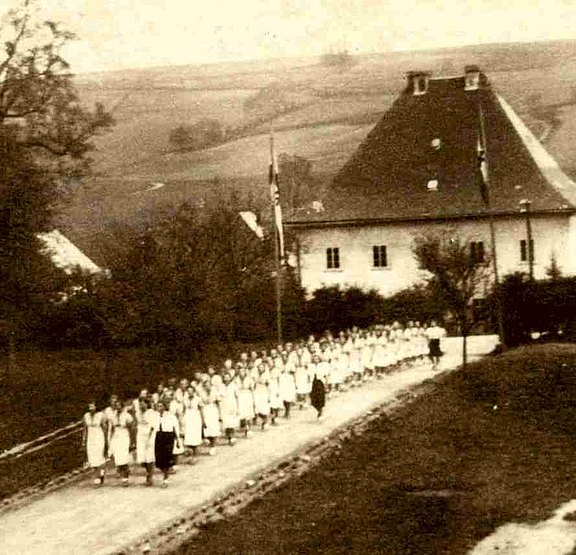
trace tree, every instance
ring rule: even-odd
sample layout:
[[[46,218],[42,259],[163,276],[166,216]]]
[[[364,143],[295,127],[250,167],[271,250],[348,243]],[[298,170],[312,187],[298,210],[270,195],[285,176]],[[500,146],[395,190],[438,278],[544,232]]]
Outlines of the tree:
[[[0,22],[0,88],[0,224],[0,278],[2,285],[0,296],[0,319],[10,321],[13,330],[21,329],[27,321],[27,315],[34,312],[39,303],[45,302],[54,292],[55,282],[48,262],[39,252],[38,233],[49,230],[62,200],[76,180],[88,171],[92,137],[113,124],[112,118],[99,103],[92,112],[82,107],[75,91],[68,64],[62,56],[62,48],[75,37],[55,22],[40,20],[32,0],[22,0],[18,7],[7,12]]]
[[[562,272],[560,267],[558,264],[557,259],[554,253],[552,253],[550,259],[550,264],[545,270],[546,275],[550,280],[555,281],[562,277]]]
[[[418,261],[420,269],[428,273],[426,280],[434,293],[443,304],[455,317],[459,325],[463,339],[463,365],[467,363],[467,338],[471,324],[472,300],[485,292],[490,275],[489,261],[485,255],[479,256],[477,251],[473,249],[470,241],[464,240],[457,235],[446,232],[441,234],[431,234],[417,238],[414,243],[413,251]]]
[[[224,139],[225,134],[224,129],[218,120],[208,118],[204,118],[192,124],[182,124],[172,130],[169,136],[169,143],[175,148],[179,150],[197,150],[210,147],[221,143]]]
[[[275,307],[273,270],[274,266],[272,233],[261,240],[247,227],[238,214],[239,208],[254,209],[236,195],[200,207],[187,203],[158,214],[140,232],[125,236],[131,247],[118,246],[119,255],[111,256],[111,279],[101,283],[97,293],[98,303],[107,308],[108,338],[116,345],[160,345],[183,350],[198,347],[208,342],[265,339],[273,336]],[[298,287],[288,274],[284,282],[286,298],[298,299]],[[293,322],[295,308],[290,306],[287,314]]]
[[[295,155],[290,155],[286,153],[281,153],[278,158],[282,206],[288,212],[301,208],[308,203],[319,198],[321,194],[319,181],[314,176],[312,172],[312,162],[307,158]]]

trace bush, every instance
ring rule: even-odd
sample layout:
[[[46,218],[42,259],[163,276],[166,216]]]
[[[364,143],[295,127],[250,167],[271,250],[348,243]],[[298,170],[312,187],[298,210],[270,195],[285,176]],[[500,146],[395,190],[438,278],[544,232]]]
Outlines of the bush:
[[[398,321],[405,324],[408,320],[419,321],[423,324],[433,319],[442,319],[445,310],[427,287],[419,286],[407,289],[389,297],[384,297],[375,290],[365,291],[356,287],[343,289],[338,286],[331,286],[319,289],[315,291],[312,298],[306,303],[305,318],[311,332],[320,333],[328,329],[337,331],[357,326],[362,328],[377,324],[386,324]]]
[[[515,346],[530,341],[530,331],[555,335],[571,335],[576,327],[576,278],[569,278],[555,277],[554,279],[530,282],[525,274],[517,273],[505,277],[500,285],[504,322],[505,341],[507,346]],[[493,309],[495,309],[495,300],[493,296],[489,299]]]

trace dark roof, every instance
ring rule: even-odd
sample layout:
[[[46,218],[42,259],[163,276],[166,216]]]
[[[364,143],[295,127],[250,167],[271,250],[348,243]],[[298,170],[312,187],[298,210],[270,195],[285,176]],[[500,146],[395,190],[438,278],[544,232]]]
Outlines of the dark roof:
[[[478,90],[465,90],[464,77],[436,79],[430,79],[427,93],[416,97],[406,89],[365,139],[356,152],[335,176],[323,199],[324,210],[300,210],[287,217],[287,224],[308,224],[455,218],[486,215],[486,209],[480,193],[477,149],[480,125],[480,103],[484,121],[490,189],[490,211],[496,214],[519,213],[519,200],[526,198],[532,200],[532,212],[571,211],[576,208],[576,186],[558,167],[513,111],[490,87],[485,76],[481,76]],[[434,179],[438,180],[437,191],[428,190],[427,183]],[[433,139],[441,139],[440,148],[433,147]]]

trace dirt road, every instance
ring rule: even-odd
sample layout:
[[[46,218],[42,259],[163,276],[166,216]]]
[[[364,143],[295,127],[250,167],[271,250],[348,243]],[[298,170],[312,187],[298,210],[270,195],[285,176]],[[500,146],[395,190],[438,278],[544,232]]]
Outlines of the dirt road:
[[[251,439],[240,439],[234,447],[219,446],[215,457],[201,457],[195,465],[179,467],[168,488],[144,488],[142,474],[133,475],[131,488],[121,488],[116,477],[112,476],[102,488],[95,489],[88,480],[51,493],[25,507],[6,513],[0,517],[0,550],[4,553],[33,554],[102,554],[114,552],[135,541],[148,531],[174,519],[193,507],[203,505],[223,491],[245,480],[280,459],[366,412],[375,406],[394,398],[402,389],[415,385],[436,374],[426,365],[400,372],[330,398],[323,421],[317,421],[313,410],[295,411],[294,417],[265,432],[256,431]],[[459,362],[459,342],[451,339],[445,347],[447,353],[443,361],[443,369],[454,368]],[[488,352],[494,346],[494,337],[473,339],[470,352],[480,354]]]

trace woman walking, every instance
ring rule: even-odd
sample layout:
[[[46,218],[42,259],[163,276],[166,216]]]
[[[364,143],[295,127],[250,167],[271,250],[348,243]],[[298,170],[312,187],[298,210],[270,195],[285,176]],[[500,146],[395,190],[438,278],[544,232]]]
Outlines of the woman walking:
[[[96,404],[92,401],[88,406],[88,412],[86,412],[83,418],[84,425],[82,442],[85,449],[87,462],[89,466],[97,471],[97,477],[94,478],[93,485],[102,485],[104,482],[106,457],[105,459],[106,445],[106,435],[107,425],[103,413],[96,410]]]
[[[201,397],[196,387],[189,386],[188,389],[187,399],[185,401],[185,410],[183,419],[184,435],[184,445],[187,450],[192,452],[193,456],[197,454],[198,447],[202,444],[202,418],[200,409],[201,405]]]
[[[222,392],[222,397],[220,401],[220,416],[226,437],[230,446],[234,445],[237,442],[234,436],[236,430],[239,426],[240,421],[239,417],[238,398],[238,389],[236,381],[232,377],[230,373],[225,373],[223,381],[224,384]]]
[[[326,395],[324,381],[320,379],[315,374],[312,382],[311,401],[312,406],[316,409],[317,413],[318,420],[322,415],[325,404]]]
[[[206,382],[204,397],[202,403],[202,413],[204,425],[204,436],[208,439],[210,447],[209,450],[209,455],[213,457],[216,453],[215,450],[216,440],[221,434],[220,428],[218,402],[219,398],[216,389],[210,382]]]
[[[110,448],[118,473],[121,477],[122,485],[126,488],[129,484],[129,472],[131,436],[131,431],[134,420],[129,411],[131,404],[130,400],[123,404],[117,400],[117,407],[112,417],[111,423],[112,425],[110,432]]]
[[[157,425],[157,413],[152,408],[151,400],[147,398],[141,398],[139,404],[137,412],[135,413],[137,425],[136,442],[136,461],[146,470],[146,486],[153,486],[153,477],[155,457],[155,437]]]
[[[165,403],[161,401],[157,407],[159,417],[158,417],[155,441],[155,465],[163,472],[163,478],[162,487],[168,487],[168,477],[173,466],[174,462],[174,454],[173,456],[174,447],[180,448],[180,432],[178,420],[175,415],[168,411]]]

